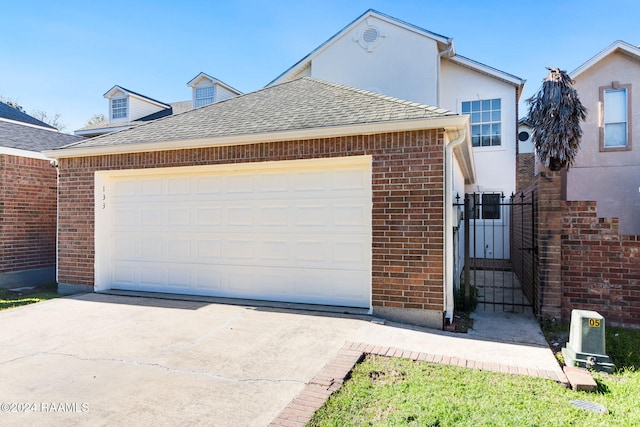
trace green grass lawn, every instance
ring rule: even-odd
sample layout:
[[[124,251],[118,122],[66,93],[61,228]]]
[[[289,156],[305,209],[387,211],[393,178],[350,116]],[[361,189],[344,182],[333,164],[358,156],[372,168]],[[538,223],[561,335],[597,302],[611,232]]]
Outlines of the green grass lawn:
[[[370,356],[354,368],[351,378],[316,413],[309,426],[405,426],[640,426],[640,331],[617,328],[607,328],[607,351],[620,369],[613,375],[594,373],[599,389],[596,393],[574,392],[552,381],[516,375],[502,374],[401,359]],[[601,414],[582,410],[571,405],[569,401],[577,399],[597,403],[606,407],[609,413]]]
[[[60,295],[56,293],[57,288],[57,284],[54,283],[49,285],[40,286],[33,289],[16,292],[11,291],[7,289],[0,288],[0,310],[4,310],[39,302],[50,299],[59,297]]]

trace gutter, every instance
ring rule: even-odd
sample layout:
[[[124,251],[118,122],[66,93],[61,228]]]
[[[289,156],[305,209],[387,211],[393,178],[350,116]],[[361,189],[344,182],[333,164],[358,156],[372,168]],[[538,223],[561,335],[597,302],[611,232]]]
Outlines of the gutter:
[[[447,133],[454,133],[458,136],[454,140],[448,143],[445,150],[444,187],[444,202],[445,206],[444,210],[445,214],[444,223],[444,277],[445,283],[444,290],[445,312],[445,318],[452,324],[454,309],[454,283],[453,276],[454,272],[453,257],[453,216],[454,212],[453,207],[453,151],[458,147],[465,143],[467,139],[467,128],[447,129]]]
[[[449,38],[449,47],[443,51],[438,54],[438,61],[436,71],[436,106],[440,107],[440,82],[441,68],[442,58],[449,55],[454,50],[453,40]]]
[[[160,151],[189,149],[220,146],[228,146],[305,139],[326,138],[342,136],[363,135],[392,132],[398,132],[429,129],[450,128],[454,129],[459,126],[465,126],[468,120],[467,116],[451,115],[404,120],[332,126],[317,128],[287,130],[264,133],[214,136],[196,139],[165,141],[156,142],[124,143],[105,145],[99,145],[103,138],[109,138],[108,135],[97,140],[90,139],[74,143],[58,149],[43,151],[45,156],[55,159],[78,157]]]

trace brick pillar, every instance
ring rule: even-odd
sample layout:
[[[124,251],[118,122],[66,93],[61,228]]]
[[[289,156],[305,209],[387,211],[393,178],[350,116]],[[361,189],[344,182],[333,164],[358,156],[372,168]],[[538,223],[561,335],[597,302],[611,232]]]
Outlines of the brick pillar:
[[[550,320],[561,320],[562,292],[561,249],[562,217],[562,202],[561,197],[562,183],[561,172],[555,172],[543,169],[538,176],[536,197],[537,205],[537,232],[536,240],[538,251],[537,259],[539,290],[539,312],[542,318]]]

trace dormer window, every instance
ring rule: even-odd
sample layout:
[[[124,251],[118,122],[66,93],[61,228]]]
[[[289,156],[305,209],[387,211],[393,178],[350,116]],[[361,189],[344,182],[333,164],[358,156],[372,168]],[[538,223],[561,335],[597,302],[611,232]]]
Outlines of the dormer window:
[[[127,98],[120,98],[116,99],[111,99],[111,119],[127,118]]]
[[[213,85],[208,87],[197,87],[195,90],[195,108],[210,104],[214,102],[214,89]]]

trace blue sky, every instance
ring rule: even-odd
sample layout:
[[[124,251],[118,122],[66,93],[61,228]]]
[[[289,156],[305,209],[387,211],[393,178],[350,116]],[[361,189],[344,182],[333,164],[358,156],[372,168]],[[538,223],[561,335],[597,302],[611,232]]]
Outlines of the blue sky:
[[[165,102],[188,100],[191,95],[186,83],[203,70],[245,93],[259,89],[370,8],[454,39],[457,53],[528,80],[523,99],[535,93],[546,74],[545,66],[555,66],[571,71],[617,39],[640,45],[640,4],[637,0],[473,1],[418,1],[388,0],[208,1],[177,0],[88,2],[84,1],[23,1],[11,1],[0,8],[3,35],[0,45],[0,96],[18,102],[28,111],[43,110],[50,114],[60,113],[68,133],[80,127],[95,113],[107,113],[107,101],[101,96],[115,84]]]

